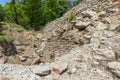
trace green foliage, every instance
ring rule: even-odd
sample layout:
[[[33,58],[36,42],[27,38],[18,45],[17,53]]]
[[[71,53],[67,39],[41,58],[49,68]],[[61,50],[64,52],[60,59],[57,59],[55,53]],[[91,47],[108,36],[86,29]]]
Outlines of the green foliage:
[[[77,0],[76,3],[78,4],[84,0]]]
[[[97,13],[99,13],[103,11],[100,7],[99,7],[98,7],[93,10]]]
[[[71,21],[76,17],[76,14],[72,12],[70,15],[68,20]]]
[[[12,40],[9,36],[5,35],[0,35],[0,42],[10,43]]]
[[[55,54],[54,53],[50,55],[50,59],[55,59]]]
[[[75,6],[84,0],[75,0],[75,3],[72,5]]]
[[[25,29],[21,26],[14,23],[7,23],[9,26],[15,28],[17,30],[23,30]]]
[[[0,24],[0,43],[3,42],[4,42],[8,43],[12,41],[12,40],[8,35],[7,37],[6,33],[2,32],[4,28],[3,27],[1,22]]]
[[[0,24],[0,33],[2,29],[3,28],[1,22]]]
[[[64,13],[70,9],[72,5],[71,4],[70,0],[11,0],[11,2],[7,3],[4,7],[0,7],[0,17],[1,19],[1,14],[4,14],[5,15],[4,20],[5,22],[16,23],[22,26],[24,26],[24,28],[29,29],[39,30],[40,29],[46,24],[51,21],[57,18],[62,16]],[[70,19],[71,21],[73,17],[74,18],[75,15],[73,14],[72,13]],[[75,2],[79,2],[82,0],[78,0]],[[5,11],[1,13],[2,10],[3,10]]]
[[[0,32],[0,35],[6,35],[6,33],[4,32]]]
[[[44,22],[43,24],[45,24],[53,20],[57,17],[56,13],[51,10],[52,9],[46,8],[45,8],[43,12]]]
[[[4,9],[2,5],[0,5],[0,21],[3,21],[4,20],[4,16],[5,12],[4,14]]]
[[[71,7],[72,9],[72,6],[69,0],[59,0],[59,4],[64,8],[64,12],[62,13],[64,13],[70,9]]]

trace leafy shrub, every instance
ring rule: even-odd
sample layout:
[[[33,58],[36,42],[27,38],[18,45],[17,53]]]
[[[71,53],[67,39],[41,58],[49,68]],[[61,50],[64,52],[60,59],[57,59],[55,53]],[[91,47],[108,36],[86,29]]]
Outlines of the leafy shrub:
[[[100,7],[96,8],[93,10],[97,13],[99,13],[103,11]]]
[[[68,20],[71,21],[76,17],[76,14],[72,12],[70,15]]]
[[[8,36],[4,35],[0,35],[0,42],[4,42],[9,43],[13,40]]]
[[[50,59],[55,59],[55,54],[54,53],[50,55]]]

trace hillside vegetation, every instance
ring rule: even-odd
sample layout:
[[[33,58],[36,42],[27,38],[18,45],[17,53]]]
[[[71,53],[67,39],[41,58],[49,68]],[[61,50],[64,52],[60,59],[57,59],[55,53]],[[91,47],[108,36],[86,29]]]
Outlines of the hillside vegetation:
[[[11,23],[15,23],[20,25],[27,29],[31,29],[38,30],[42,28],[45,24],[50,22],[51,21],[52,21],[57,18],[61,17],[64,13],[77,4],[83,0],[77,0],[73,1],[69,0],[11,0],[11,1],[5,4],[4,6],[0,5],[0,21],[10,22]]]

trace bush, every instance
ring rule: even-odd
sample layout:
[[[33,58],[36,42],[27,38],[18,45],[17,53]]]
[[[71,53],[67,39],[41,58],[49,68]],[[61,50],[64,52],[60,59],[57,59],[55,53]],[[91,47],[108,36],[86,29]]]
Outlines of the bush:
[[[72,12],[69,17],[69,21],[72,21],[76,16],[76,14]]]
[[[13,40],[8,36],[4,35],[0,35],[0,44],[2,42],[9,43]]]
[[[55,54],[53,53],[54,54],[50,54],[50,59],[55,59]]]
[[[100,7],[96,8],[93,10],[97,13],[99,13],[103,11]]]

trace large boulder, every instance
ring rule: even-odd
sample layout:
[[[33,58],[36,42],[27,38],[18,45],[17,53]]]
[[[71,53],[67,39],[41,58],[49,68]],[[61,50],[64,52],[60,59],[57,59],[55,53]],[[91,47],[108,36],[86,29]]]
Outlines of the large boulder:
[[[34,74],[41,76],[45,76],[50,74],[51,73],[51,69],[49,65],[41,65],[37,66],[33,66],[32,71]]]
[[[98,14],[94,11],[90,10],[86,10],[82,12],[83,16],[84,17],[88,17],[92,19],[93,20],[98,20],[99,19]]]
[[[120,78],[120,62],[112,62],[108,63],[108,69],[116,76]]]
[[[75,27],[79,29],[79,30],[84,29],[92,23],[90,22],[84,22],[78,21],[75,25]]]

